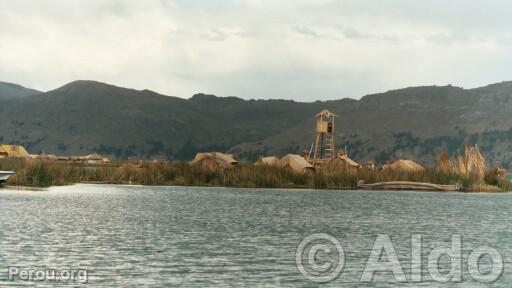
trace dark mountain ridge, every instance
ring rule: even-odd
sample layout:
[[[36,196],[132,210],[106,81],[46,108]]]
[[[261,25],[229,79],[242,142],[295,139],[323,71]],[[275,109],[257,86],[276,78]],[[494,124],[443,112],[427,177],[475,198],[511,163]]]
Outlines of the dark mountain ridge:
[[[35,95],[41,93],[41,92],[36,90],[23,87],[23,86],[11,83],[4,82],[0,82],[0,100],[5,100],[16,99],[30,96]]]

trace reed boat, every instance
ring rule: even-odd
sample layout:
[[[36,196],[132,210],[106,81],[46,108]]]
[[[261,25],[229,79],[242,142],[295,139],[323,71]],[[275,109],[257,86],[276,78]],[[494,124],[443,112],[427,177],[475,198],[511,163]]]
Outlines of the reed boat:
[[[7,181],[9,177],[10,177],[15,174],[13,171],[0,171],[0,185]]]
[[[460,191],[461,187],[458,185],[443,185],[430,183],[414,182],[400,181],[382,182],[369,184],[365,184],[364,181],[359,181],[357,184],[358,189],[375,190],[402,190],[425,191]]]

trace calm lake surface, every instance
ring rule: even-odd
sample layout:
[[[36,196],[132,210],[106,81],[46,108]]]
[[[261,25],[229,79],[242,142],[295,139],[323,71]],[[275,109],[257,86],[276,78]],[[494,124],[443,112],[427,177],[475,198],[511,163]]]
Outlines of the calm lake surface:
[[[79,286],[71,282],[40,282],[8,281],[7,276],[8,266],[35,268],[43,267],[87,269],[89,287],[319,287],[307,279],[297,270],[295,255],[297,247],[304,237],[316,233],[326,233],[333,236],[343,245],[345,252],[345,269],[337,279],[320,287],[509,287],[512,282],[512,194],[473,194],[451,193],[332,191],[166,187],[79,185],[53,188],[42,191],[16,191],[5,188],[0,190],[0,287],[28,287]],[[464,236],[464,257],[476,246],[492,246],[504,256],[505,266],[503,276],[490,285],[474,281],[465,271],[463,283],[437,284],[426,273],[424,283],[395,284],[392,274],[378,274],[374,283],[360,283],[359,280],[377,234],[390,234],[405,273],[409,278],[411,251],[411,234],[422,234],[426,255],[435,245],[450,245],[452,233]]]

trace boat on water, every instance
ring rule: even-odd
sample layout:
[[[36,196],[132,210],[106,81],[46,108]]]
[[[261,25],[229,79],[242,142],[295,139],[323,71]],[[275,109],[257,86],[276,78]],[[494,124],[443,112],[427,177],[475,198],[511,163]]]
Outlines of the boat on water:
[[[15,174],[13,171],[0,171],[0,185],[7,181],[9,177],[10,177]]]
[[[358,189],[375,190],[402,190],[425,191],[460,191],[461,187],[458,185],[442,185],[430,183],[400,181],[381,182],[369,184],[365,184],[364,181],[359,181],[357,184]]]

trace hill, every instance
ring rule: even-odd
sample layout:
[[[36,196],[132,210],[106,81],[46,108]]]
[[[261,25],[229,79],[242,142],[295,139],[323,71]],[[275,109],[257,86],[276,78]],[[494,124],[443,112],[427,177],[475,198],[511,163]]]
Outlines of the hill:
[[[0,100],[5,100],[21,98],[34,95],[41,93],[42,92],[32,89],[26,88],[22,86],[15,84],[4,82],[0,82]]]
[[[118,158],[137,157],[149,157],[188,159],[199,150],[226,150],[240,143],[265,139],[295,124],[299,117],[295,112],[300,111],[308,115],[316,111],[307,104],[281,100],[261,101],[247,101],[233,97],[220,98],[210,95],[199,94],[187,100],[175,97],[166,96],[147,90],[140,91],[118,87],[94,81],[76,81],[54,90],[32,97],[6,102],[0,108],[0,139],[4,142],[23,143],[32,153],[83,154],[95,151]]]
[[[285,100],[245,100],[234,97],[217,97],[213,95],[198,94],[189,99],[166,96],[147,90],[133,90],[93,81],[75,81],[54,90],[26,97],[11,98],[0,105],[0,142],[23,143],[32,154],[42,152],[68,155],[98,152],[116,158],[133,158],[190,159],[197,151],[210,150],[230,151],[245,159],[253,159],[262,155],[296,153],[309,148],[313,139],[314,114],[325,107],[339,115],[336,137],[338,148],[346,147],[353,158],[360,161],[374,159],[381,163],[396,157],[408,157],[431,164],[440,150],[446,149],[452,154],[462,150],[463,141],[468,135],[478,144],[491,162],[508,166],[512,161],[512,82],[505,82],[474,89],[465,89],[449,86],[412,87],[366,96],[359,100],[345,99],[323,102],[303,103]]]

